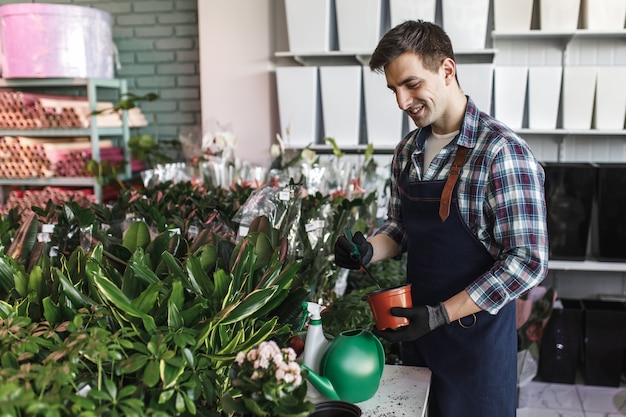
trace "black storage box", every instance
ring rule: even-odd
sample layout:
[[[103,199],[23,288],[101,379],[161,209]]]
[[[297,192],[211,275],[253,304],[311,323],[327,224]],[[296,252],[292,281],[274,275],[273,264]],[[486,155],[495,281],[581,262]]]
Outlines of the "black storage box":
[[[599,260],[612,261],[626,261],[626,164],[600,164],[598,168],[598,217],[597,221],[598,243],[598,251],[597,256]]]
[[[538,374],[543,382],[574,384],[581,360],[583,341],[583,326],[584,320],[582,304],[580,300],[568,299],[560,299],[564,308],[554,308],[544,330],[540,346]]]
[[[584,260],[586,256],[591,220],[592,208],[597,182],[597,168],[590,164],[580,163],[545,163],[544,168],[546,176],[545,185],[547,212],[547,223],[550,246],[550,258],[561,260]]]
[[[610,386],[617,387],[620,383],[620,377],[623,369],[624,351],[626,347],[626,307],[623,302],[594,300],[582,300],[585,319],[585,335],[583,363],[583,376],[586,384],[591,385]]]

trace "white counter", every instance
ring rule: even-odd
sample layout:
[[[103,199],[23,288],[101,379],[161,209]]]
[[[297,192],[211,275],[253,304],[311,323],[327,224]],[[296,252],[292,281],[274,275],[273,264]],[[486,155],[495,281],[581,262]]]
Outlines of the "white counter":
[[[431,371],[427,368],[391,365],[385,365],[379,388],[373,398],[356,404],[362,411],[362,417],[424,417],[426,413],[426,404],[430,387]]]

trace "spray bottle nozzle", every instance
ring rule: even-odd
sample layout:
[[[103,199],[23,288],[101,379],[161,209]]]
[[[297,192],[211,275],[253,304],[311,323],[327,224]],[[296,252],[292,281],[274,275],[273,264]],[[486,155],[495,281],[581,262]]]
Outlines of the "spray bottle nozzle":
[[[302,318],[298,327],[298,330],[301,331],[303,330],[304,326],[308,320],[315,321],[321,321],[321,313],[325,308],[325,307],[313,302],[302,302],[301,305],[303,309]]]

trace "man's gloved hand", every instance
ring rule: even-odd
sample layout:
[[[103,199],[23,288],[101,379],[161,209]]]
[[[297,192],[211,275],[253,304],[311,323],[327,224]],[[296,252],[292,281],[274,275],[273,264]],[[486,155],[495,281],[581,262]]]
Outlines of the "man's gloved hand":
[[[436,306],[419,306],[411,308],[393,307],[390,311],[393,316],[404,317],[408,318],[410,322],[409,325],[401,327],[397,329],[387,329],[383,331],[374,328],[373,332],[377,335],[391,342],[399,342],[415,340],[438,327],[450,323],[448,315],[443,303],[440,303]]]
[[[338,266],[349,269],[359,269],[361,265],[366,265],[371,261],[373,254],[373,246],[365,238],[361,232],[356,232],[350,241],[345,235],[340,236],[335,243],[334,250],[335,262]]]

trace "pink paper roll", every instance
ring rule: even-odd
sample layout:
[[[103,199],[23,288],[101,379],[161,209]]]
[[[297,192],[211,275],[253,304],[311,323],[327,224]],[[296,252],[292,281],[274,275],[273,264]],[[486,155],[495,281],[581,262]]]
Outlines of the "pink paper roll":
[[[114,48],[112,37],[112,18],[110,13],[95,8],[70,5],[39,3],[19,3],[0,6],[0,21],[2,45],[2,78],[52,78],[56,77],[101,78],[113,78]]]

